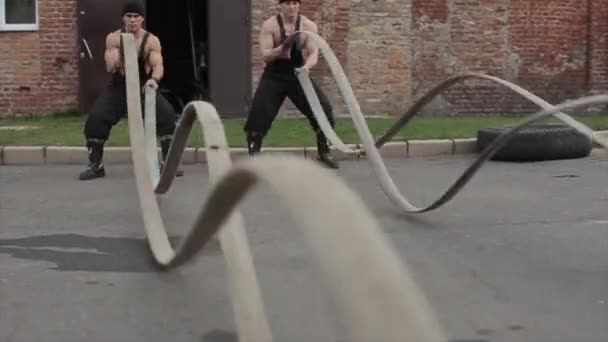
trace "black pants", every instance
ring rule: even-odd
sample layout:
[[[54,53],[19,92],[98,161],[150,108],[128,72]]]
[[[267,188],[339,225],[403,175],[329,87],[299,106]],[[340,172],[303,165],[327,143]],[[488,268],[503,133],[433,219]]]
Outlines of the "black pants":
[[[126,116],[127,112],[126,95],[126,89],[124,84],[112,84],[106,87],[94,103],[90,111],[85,125],[84,132],[86,138],[104,141],[108,139],[112,127],[119,122],[122,117]],[[156,94],[156,112],[157,134],[159,137],[172,135],[175,129],[176,115],[170,103],[159,93]],[[142,104],[144,99],[142,95]]]
[[[264,74],[261,78],[260,82],[254,96],[252,106],[244,130],[249,133],[254,133],[264,136],[269,131],[272,124],[277,115],[280,108],[286,97],[288,97],[300,112],[307,118],[315,132],[320,132],[320,128],[299,82],[295,76],[290,77],[282,76],[276,76],[269,74]],[[327,98],[320,88],[313,82],[314,89],[320,101],[322,107],[332,127],[335,125],[332,106]]]

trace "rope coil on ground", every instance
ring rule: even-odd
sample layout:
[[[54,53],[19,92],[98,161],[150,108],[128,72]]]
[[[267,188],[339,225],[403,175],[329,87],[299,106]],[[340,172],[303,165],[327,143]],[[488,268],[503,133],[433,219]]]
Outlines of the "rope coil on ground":
[[[551,105],[537,96],[514,84],[496,77],[477,73],[471,73],[453,77],[439,84],[425,94],[408,109],[404,115],[375,142],[350,84],[339,61],[327,42],[316,33],[308,31],[298,31],[297,33],[307,35],[323,54],[330,68],[345,102],[369,160],[383,190],[396,206],[405,212],[414,213],[423,213],[439,208],[450,200],[462,189],[481,167],[494,154],[520,129],[532,123],[553,115],[563,121],[600,145],[608,149],[608,141],[604,140],[591,129],[561,111],[585,106],[608,103],[608,95],[589,96],[566,102],[556,106]],[[507,130],[484,149],[479,156],[449,188],[437,199],[426,207],[419,207],[412,204],[399,190],[390,175],[378,150],[401,130],[423,107],[451,85],[460,81],[473,78],[483,79],[502,85],[541,107],[542,111],[536,113],[523,120],[518,124]],[[356,152],[342,142],[329,123],[321,106],[308,74],[304,72],[297,72],[298,79],[310,104],[314,115],[327,138],[335,147],[343,152],[350,153]]]
[[[239,338],[243,341],[270,341],[272,338],[244,228],[243,219],[237,207],[241,199],[258,183],[269,185],[279,196],[299,224],[306,239],[316,253],[328,282],[337,288],[342,307],[350,319],[350,331],[354,338],[360,340],[445,341],[444,335],[428,303],[415,284],[394,248],[382,233],[377,223],[358,196],[333,174],[311,162],[295,158],[260,157],[232,166],[222,123],[213,106],[205,102],[194,102],[187,105],[175,133],[164,168],[157,180],[155,176],[158,155],[152,122],[150,117],[155,115],[152,97],[146,99],[146,127],[151,130],[144,132],[140,102],[140,92],[135,43],[133,35],[123,34],[127,85],[128,122],[137,189],[144,223],[151,251],[157,263],[165,268],[175,268],[192,259],[214,234],[218,234],[226,261]],[[203,127],[212,190],[193,224],[189,233],[175,251],[170,245],[155,196],[167,192],[173,180],[195,120]],[[311,180],[304,185],[300,180],[304,177]],[[301,209],[301,203],[307,203],[306,211]]]

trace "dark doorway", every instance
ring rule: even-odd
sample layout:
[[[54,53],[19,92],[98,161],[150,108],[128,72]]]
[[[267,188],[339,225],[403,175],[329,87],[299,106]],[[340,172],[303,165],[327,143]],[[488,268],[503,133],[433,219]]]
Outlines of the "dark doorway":
[[[208,59],[208,21],[207,0],[181,0],[182,6],[176,6],[177,2],[169,2],[161,0],[147,0],[146,17],[146,28],[159,37],[163,49],[165,76],[161,82],[159,91],[165,95],[173,105],[177,112],[181,113],[184,105],[193,100],[210,100],[209,94],[208,71],[209,66]]]
[[[212,102],[222,117],[245,117],[251,101],[251,9],[250,0],[179,0],[171,2],[163,0],[146,0],[146,29],[159,37],[163,48],[165,75],[160,85],[160,90],[170,101],[179,114],[188,102],[195,100],[204,100]],[[106,34],[121,27],[120,12],[125,0],[79,0],[80,19],[79,23],[81,63],[80,76],[80,110],[85,113],[108,81],[110,76],[105,70],[103,55]]]

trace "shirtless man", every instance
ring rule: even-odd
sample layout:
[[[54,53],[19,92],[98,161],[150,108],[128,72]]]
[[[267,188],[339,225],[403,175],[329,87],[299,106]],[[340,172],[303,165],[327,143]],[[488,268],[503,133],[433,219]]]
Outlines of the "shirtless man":
[[[140,84],[157,89],[158,85],[164,74],[163,61],[160,42],[158,38],[142,28],[144,17],[144,6],[137,1],[132,1],[125,4],[122,12],[123,28],[107,35],[106,40],[106,48],[104,56],[106,65],[106,70],[112,74],[111,81],[94,103],[88,115],[84,131],[90,162],[88,166],[80,175],[80,180],[88,180],[106,176],[102,160],[104,144],[108,138],[112,127],[127,113],[125,72],[122,57],[122,42],[120,37],[121,33],[129,33],[133,34],[137,43]],[[160,141],[163,161],[165,159],[172,140],[177,116],[170,104],[160,93],[156,95],[157,131]]]
[[[339,168],[338,163],[332,158],[329,145],[316,120],[295,73],[300,72],[308,72],[318,63],[318,50],[305,34],[293,34],[297,31],[305,31],[318,32],[317,26],[314,22],[299,14],[300,0],[279,0],[279,14],[268,19],[264,22],[259,36],[259,43],[266,66],[253,99],[252,107],[244,128],[246,133],[249,154],[254,155],[261,150],[262,140],[269,130],[285,98],[288,97],[301,113],[306,116],[316,134],[318,155],[318,160],[330,168]],[[317,85],[313,83],[314,88],[330,123],[334,127],[333,111],[328,99]]]

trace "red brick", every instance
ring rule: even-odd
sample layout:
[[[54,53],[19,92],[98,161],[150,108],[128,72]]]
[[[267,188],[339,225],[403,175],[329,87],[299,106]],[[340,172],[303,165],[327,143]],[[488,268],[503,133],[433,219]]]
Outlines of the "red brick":
[[[0,101],[0,117],[7,115],[20,113],[37,114],[43,114],[48,112],[72,109],[77,107],[78,84],[77,35],[76,0],[57,1],[47,0],[39,0],[40,12],[39,32],[0,32],[0,60],[12,64],[11,73],[3,73],[0,77],[0,83],[11,94],[7,96],[8,102]],[[60,58],[74,70],[71,77],[66,77],[58,68],[56,64],[56,58]],[[0,70],[4,63],[0,62]],[[61,8],[60,15],[57,9]]]
[[[364,112],[371,114],[401,114],[407,105],[443,79],[457,73],[476,71],[495,75],[512,81],[553,103],[558,103],[570,98],[608,90],[608,0],[585,2],[569,0],[406,0],[382,1],[308,0],[302,3],[302,12],[318,24],[320,32],[334,50],[347,73]],[[24,112],[36,114],[77,107],[78,91],[77,0],[40,0],[40,30],[36,32],[0,32],[0,116]],[[449,113],[513,113],[528,112],[537,108],[517,96],[487,81],[470,81],[452,87],[425,109],[429,113],[445,115]],[[275,13],[277,0],[252,0],[253,82],[255,88],[264,67],[257,44],[257,38],[262,20]],[[312,75],[328,94],[338,113],[345,113],[344,103],[325,61],[322,57]],[[294,109],[288,102],[284,109]]]

